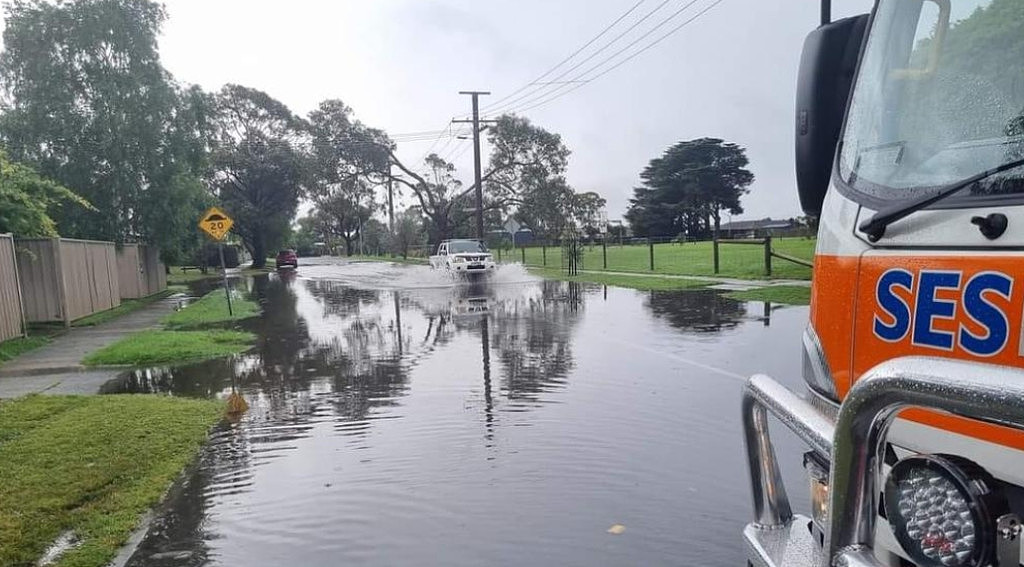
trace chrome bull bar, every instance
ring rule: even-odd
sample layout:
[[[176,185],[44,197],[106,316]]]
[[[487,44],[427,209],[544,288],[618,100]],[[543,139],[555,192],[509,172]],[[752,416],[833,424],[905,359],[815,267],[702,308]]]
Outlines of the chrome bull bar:
[[[834,420],[805,399],[764,375],[752,376],[744,389],[742,406],[744,431],[754,506],[754,521],[743,530],[750,565],[769,567],[884,567],[874,554],[874,539],[879,490],[876,484],[884,457],[886,433],[899,411],[913,406],[1024,429],[1024,371],[1015,368],[926,357],[905,357],[884,362],[863,375],[850,390]],[[830,463],[828,524],[823,545],[808,530],[810,519],[792,514],[768,428],[769,412]]]

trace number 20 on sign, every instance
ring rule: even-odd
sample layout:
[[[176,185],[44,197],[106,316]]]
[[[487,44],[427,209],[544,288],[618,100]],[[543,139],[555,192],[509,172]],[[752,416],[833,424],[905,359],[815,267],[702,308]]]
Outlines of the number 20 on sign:
[[[199,224],[200,228],[215,240],[219,241],[223,240],[233,225],[233,220],[222,211],[216,207],[211,207],[204,215]]]

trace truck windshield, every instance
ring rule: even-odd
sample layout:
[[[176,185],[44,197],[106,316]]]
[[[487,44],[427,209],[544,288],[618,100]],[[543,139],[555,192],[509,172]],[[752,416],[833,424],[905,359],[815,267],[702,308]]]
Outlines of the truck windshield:
[[[483,244],[475,241],[453,241],[449,243],[449,253],[486,253],[487,249]]]
[[[1024,157],[1024,3],[1017,0],[880,0],[855,86],[840,153],[839,169],[842,179],[855,190],[881,200],[899,200],[920,196],[923,191],[955,182]],[[1024,168],[1016,168],[980,181],[964,191],[965,195],[1024,193]]]

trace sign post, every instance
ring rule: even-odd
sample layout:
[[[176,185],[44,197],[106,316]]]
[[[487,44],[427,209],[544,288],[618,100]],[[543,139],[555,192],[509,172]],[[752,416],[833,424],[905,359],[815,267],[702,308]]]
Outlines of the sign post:
[[[222,276],[228,307],[229,315],[233,317],[233,311],[226,273],[226,264],[223,249],[223,241],[233,225],[233,220],[222,211],[216,207],[211,207],[204,215],[199,223],[199,227],[211,237],[218,242],[219,254],[222,270]]]

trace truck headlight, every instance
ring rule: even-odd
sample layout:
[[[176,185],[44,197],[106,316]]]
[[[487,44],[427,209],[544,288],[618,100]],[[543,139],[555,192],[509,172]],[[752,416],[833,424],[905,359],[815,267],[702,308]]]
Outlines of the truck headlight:
[[[812,451],[804,454],[804,467],[808,476],[814,531],[819,540],[823,542],[825,530],[828,526],[829,492],[829,466],[827,462]]]
[[[465,258],[464,257],[456,256],[454,257],[453,258],[453,262],[456,263],[461,263],[465,262]]]
[[[901,460],[892,467],[886,482],[884,497],[884,509],[895,536],[907,554],[921,566],[974,567],[990,564],[994,558],[997,536],[995,526],[997,518],[1009,509],[1005,496],[995,488],[993,479],[984,469],[970,461],[958,457],[942,455],[915,455]]]

